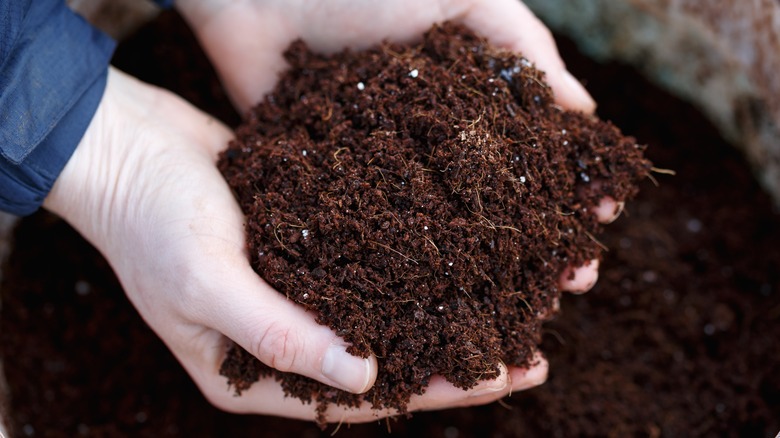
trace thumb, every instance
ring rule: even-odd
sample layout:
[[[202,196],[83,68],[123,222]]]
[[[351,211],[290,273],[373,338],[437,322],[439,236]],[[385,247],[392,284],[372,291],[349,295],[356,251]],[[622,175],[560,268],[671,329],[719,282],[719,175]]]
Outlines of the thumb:
[[[200,312],[203,316],[201,322],[224,334],[268,366],[283,372],[290,372],[306,376],[331,386],[353,393],[363,393],[372,387],[376,379],[378,364],[375,356],[361,358],[347,353],[348,344],[327,327],[318,324],[313,315],[284,297],[265,282],[245,262],[238,275],[220,285],[221,293]]]
[[[584,87],[566,69],[557,49],[553,36],[547,28],[528,8],[523,2],[515,0],[477,0],[463,19],[464,23],[479,33],[486,36],[492,43],[520,53],[536,64],[537,68],[546,73],[546,81],[552,88],[557,103],[568,109],[580,111],[589,114],[595,111],[596,104]]]

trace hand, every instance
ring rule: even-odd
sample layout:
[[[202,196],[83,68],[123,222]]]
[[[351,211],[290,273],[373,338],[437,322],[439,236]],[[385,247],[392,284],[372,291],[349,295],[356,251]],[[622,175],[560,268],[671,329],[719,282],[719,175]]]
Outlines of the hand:
[[[595,104],[586,91],[566,70],[550,33],[523,4],[516,0],[460,0],[425,2],[405,0],[387,2],[263,0],[179,0],[177,6],[190,24],[215,65],[229,94],[240,111],[245,112],[273,88],[279,73],[287,67],[282,54],[292,41],[301,37],[314,50],[330,52],[346,47],[365,48],[387,39],[400,42],[416,39],[433,23],[449,20],[461,21],[496,44],[522,53],[546,73],[558,103],[564,107],[589,113],[594,112]],[[412,398],[409,410],[434,409],[486,403],[509,394],[544,382],[548,365],[540,355],[539,366],[529,370],[506,368],[497,380],[484,382],[469,392],[457,389],[442,379],[433,380],[425,396]],[[300,418],[313,418],[313,408],[291,399],[283,400],[274,382],[265,381],[254,385],[239,398],[213,400],[224,409],[243,412],[265,412],[266,400],[272,397],[280,399],[271,413]],[[598,262],[594,260],[584,266],[567,270],[560,278],[560,288],[572,292],[584,292],[592,287],[598,276]],[[365,408],[348,411],[331,405],[327,417],[332,421],[368,421],[391,413],[375,413]],[[606,198],[595,212],[603,222],[613,221],[620,208],[614,200]],[[321,352],[323,341],[301,334],[300,344]],[[299,354],[316,362],[315,357],[301,349]],[[263,352],[250,349],[263,360]],[[327,382],[312,372],[311,377]],[[317,369],[313,364],[302,369]],[[267,347],[282,348],[280,343]]]
[[[579,82],[566,70],[549,30],[519,0],[443,0],[431,1],[399,0],[380,2],[339,0],[179,0],[176,5],[192,27],[213,62],[237,108],[244,113],[274,87],[279,73],[287,67],[282,55],[292,41],[301,38],[315,51],[333,52],[348,47],[356,49],[366,48],[386,40],[404,42],[419,38],[432,24],[450,20],[462,22],[497,45],[521,53],[547,74],[546,79],[554,91],[557,102],[563,107],[590,113],[595,110],[595,103]]]
[[[218,371],[226,350],[226,336],[276,369],[302,374],[332,386],[358,393],[368,390],[377,376],[376,358],[362,359],[345,353],[345,342],[327,328],[317,324],[312,316],[276,292],[250,268],[245,250],[243,216],[230,190],[215,165],[218,152],[226,146],[232,135],[226,127],[172,94],[140,82],[114,69],[110,69],[105,94],[88,130],[43,205],[67,220],[105,255],[118,276],[128,296],[143,318],[168,346],[211,402],[226,410],[313,419],[315,407],[285,396],[279,384],[271,379],[261,380],[241,397],[235,397]],[[467,393],[439,381],[426,396],[413,398],[412,409],[431,409],[458,404],[469,393],[474,403],[482,403],[507,394],[511,378],[515,387],[539,385],[546,378],[546,364],[542,359],[539,366],[530,371],[504,370],[497,380],[484,382]],[[332,406],[328,418],[369,421],[380,416],[368,407],[354,411]],[[324,368],[325,358],[334,365]]]
[[[377,376],[376,358],[360,359],[344,352],[346,344],[330,330],[316,323],[314,317],[276,292],[250,268],[246,254],[242,214],[230,190],[215,165],[218,152],[226,146],[232,135],[226,127],[172,94],[140,82],[114,69],[110,69],[105,94],[88,130],[45,201],[44,207],[62,216],[105,255],[120,280],[128,296],[143,318],[168,346],[207,397],[215,405],[229,411],[261,413],[313,420],[315,407],[285,396],[279,384],[271,379],[261,380],[241,397],[235,397],[218,371],[226,350],[226,336],[276,369],[302,374],[332,386],[358,393],[368,390]],[[535,386],[546,378],[546,364],[542,359],[538,367],[528,371],[504,369],[498,380],[484,382],[467,393],[439,381],[425,397],[414,397],[411,409],[432,409],[455,405],[471,393],[473,403],[483,403],[508,393],[510,378],[515,386]],[[328,418],[364,422],[392,412],[375,413],[368,407],[351,412],[333,405]]]
[[[308,1],[282,0],[181,0],[176,4],[192,27],[215,66],[233,102],[243,114],[273,89],[277,77],[287,66],[282,54],[293,40],[302,39],[314,50],[332,52],[348,47],[356,49],[366,48],[386,40],[403,42],[419,38],[433,23],[451,20],[460,21],[487,38],[494,44],[522,53],[544,71],[558,103],[564,108],[590,113],[595,111],[595,103],[585,89],[566,69],[549,30],[519,0],[444,0],[425,2],[410,0],[382,2],[365,2],[349,0]],[[594,260],[584,266],[570,269],[563,273],[560,282],[563,290],[579,293],[589,290],[596,282],[598,275],[598,261]],[[599,220],[605,223],[613,222],[622,209],[622,204],[606,196],[596,211]]]
[[[245,250],[243,216],[231,192],[215,165],[218,152],[226,147],[232,133],[220,123],[170,93],[144,84],[111,68],[104,97],[83,139],[43,205],[66,219],[107,257],[134,306],[180,361],[212,403],[241,410],[218,371],[226,349],[225,335],[273,367],[311,377],[328,384],[358,393],[370,387],[376,375],[376,361],[357,358],[344,352],[345,343],[326,328],[315,323],[314,318],[270,288],[250,267]],[[273,387],[262,401],[243,402],[243,409],[285,415],[282,389]],[[323,358],[333,359],[337,366],[330,371],[322,369]]]

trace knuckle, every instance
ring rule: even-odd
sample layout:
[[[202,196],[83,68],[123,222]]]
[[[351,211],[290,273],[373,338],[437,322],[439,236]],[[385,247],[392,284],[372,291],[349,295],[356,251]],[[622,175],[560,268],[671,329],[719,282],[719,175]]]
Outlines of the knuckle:
[[[301,343],[294,330],[287,326],[281,326],[278,324],[271,324],[258,335],[253,346],[253,350],[258,358],[267,365],[282,372],[290,372],[296,369],[299,356],[298,351]]]

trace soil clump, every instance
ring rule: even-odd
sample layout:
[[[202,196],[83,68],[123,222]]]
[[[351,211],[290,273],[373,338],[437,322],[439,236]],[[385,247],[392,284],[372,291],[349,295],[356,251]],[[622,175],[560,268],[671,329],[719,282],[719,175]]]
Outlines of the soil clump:
[[[633,138],[623,136],[613,125],[557,107],[542,74],[523,57],[495,48],[463,26],[447,23],[430,29],[418,45],[404,46],[387,43],[364,52],[345,51],[331,56],[312,54],[301,41],[293,44],[285,54],[290,67],[271,94],[248,115],[219,164],[246,215],[250,257],[254,269],[279,292],[316,314],[318,322],[331,327],[351,345],[347,351],[360,357],[376,354],[381,368],[375,386],[362,397],[339,391],[301,376],[276,372],[238,347],[232,348],[221,370],[239,393],[263,376],[272,375],[282,382],[286,393],[324,408],[328,402],[356,406],[366,399],[376,408],[395,408],[404,413],[410,395],[423,393],[431,377],[438,374],[464,390],[497,375],[499,362],[512,366],[530,366],[541,337],[542,315],[550,315],[559,296],[557,281],[566,267],[599,257],[601,247],[595,237],[601,230],[592,211],[603,194],[622,201],[636,193],[636,182],[648,174],[650,166]]]

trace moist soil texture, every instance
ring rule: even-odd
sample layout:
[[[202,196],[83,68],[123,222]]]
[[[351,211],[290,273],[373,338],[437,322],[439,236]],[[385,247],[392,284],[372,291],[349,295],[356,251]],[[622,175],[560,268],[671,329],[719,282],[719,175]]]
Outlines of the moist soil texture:
[[[324,408],[328,402],[356,406],[365,399],[375,408],[394,408],[404,413],[410,395],[423,393],[431,377],[437,374],[464,390],[487,378],[496,378],[499,365],[530,367],[543,330],[540,315],[552,315],[554,301],[559,299],[558,281],[566,267],[599,257],[599,226],[593,211],[602,193],[621,201],[636,192],[636,182],[645,177],[651,167],[633,138],[625,137],[612,125],[580,113],[561,111],[543,77],[525,58],[495,48],[463,27],[447,22],[428,31],[419,44],[402,46],[388,43],[364,52],[346,51],[328,56],[314,54],[301,42],[294,43],[285,54],[290,67],[271,94],[248,114],[219,165],[244,211],[252,266],[276,290],[315,314],[319,323],[330,327],[350,344],[348,351],[359,356],[377,355],[380,370],[376,383],[364,396],[342,392],[299,375],[274,371],[237,346],[229,354],[220,371],[239,392],[264,375],[273,375],[281,381],[286,393]]]
[[[648,146],[646,153],[658,166],[677,170],[677,176],[657,175],[659,187],[646,180],[639,195],[599,239],[606,247],[598,285],[585,296],[563,295],[559,317],[543,326],[541,347],[551,364],[548,383],[486,406],[426,413],[374,423],[339,427],[336,437],[406,436],[457,437],[680,436],[774,436],[780,429],[780,355],[780,248],[780,226],[770,201],[754,181],[744,161],[694,109],[644,81],[633,69],[613,64],[596,64],[579,54],[571,43],[559,38],[559,46],[570,70],[585,82],[599,105],[599,113]],[[11,396],[9,425],[12,436],[251,437],[330,436],[335,426],[323,432],[313,423],[269,417],[227,414],[210,406],[177,362],[131,306],[105,260],[67,225],[43,213],[24,219],[14,234],[14,250],[1,272],[0,353]],[[179,17],[170,11],[118,48],[114,64],[142,79],[170,88],[234,124],[237,120],[195,40]]]

